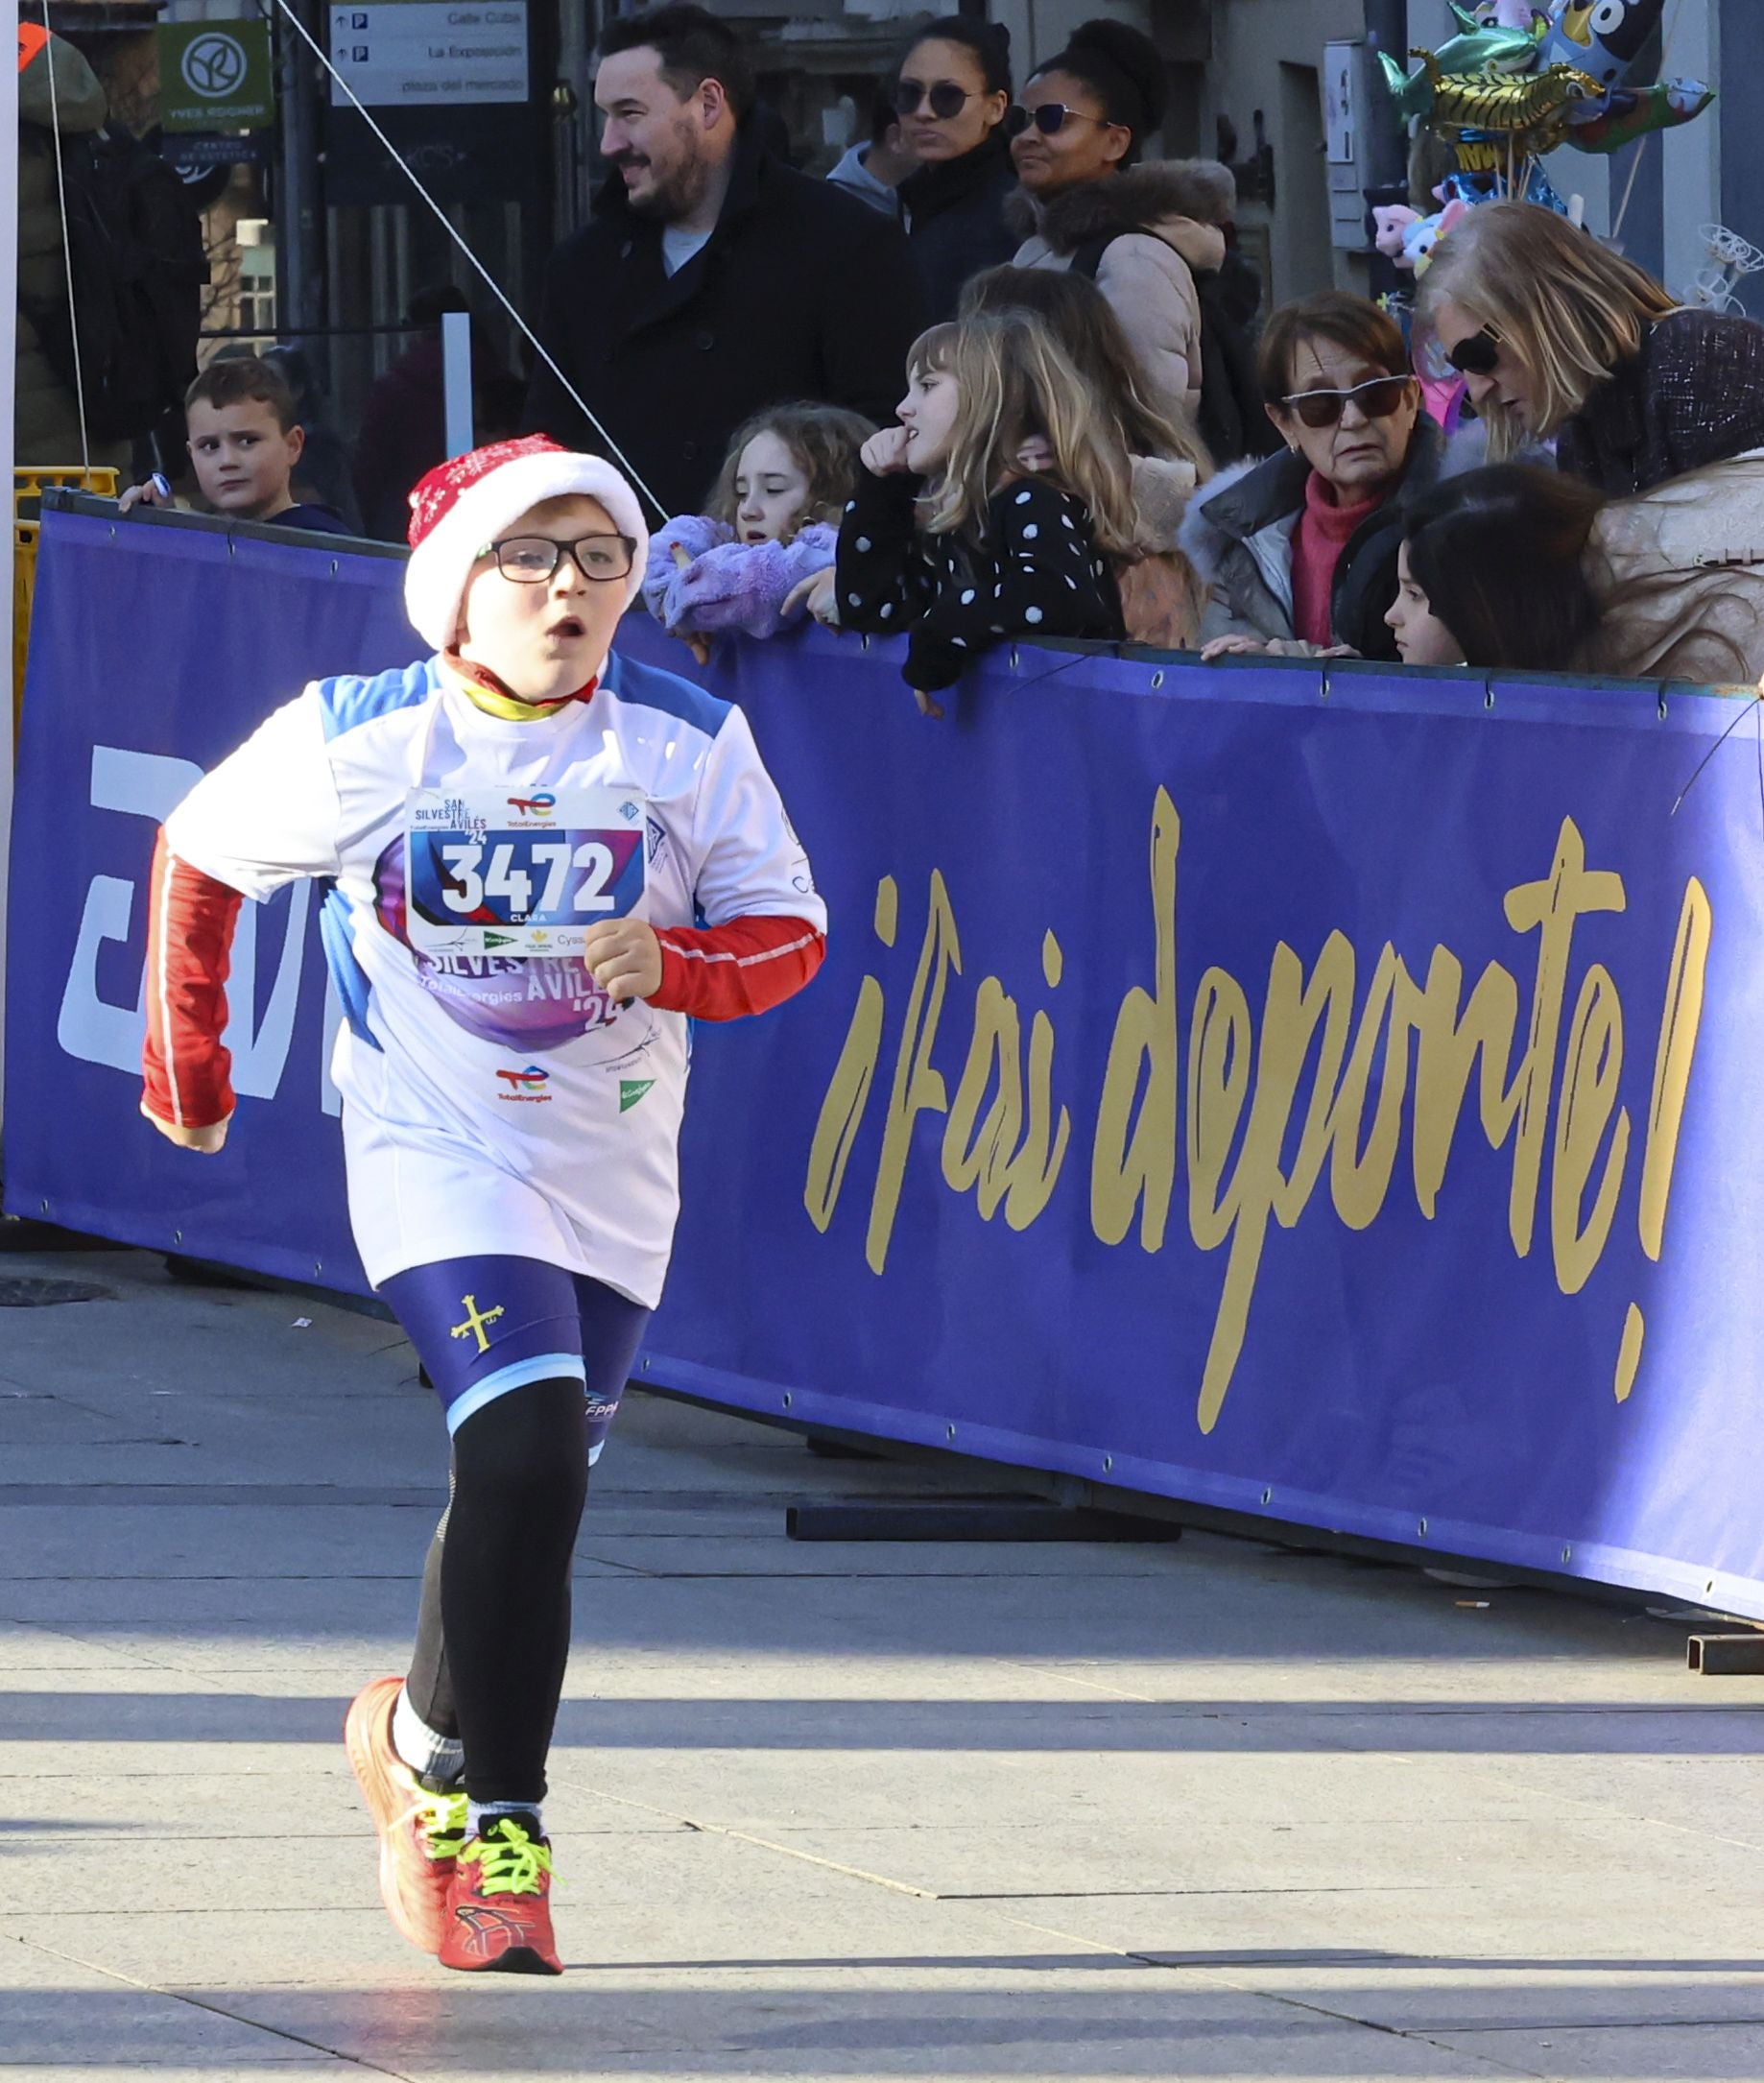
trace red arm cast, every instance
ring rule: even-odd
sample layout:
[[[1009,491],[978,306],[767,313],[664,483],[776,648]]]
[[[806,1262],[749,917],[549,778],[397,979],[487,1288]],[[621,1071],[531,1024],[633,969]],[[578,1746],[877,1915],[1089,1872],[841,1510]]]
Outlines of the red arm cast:
[[[733,920],[716,928],[657,928],[662,959],[662,982],[647,1001],[657,1008],[707,1020],[723,1020],[762,1013],[785,1000],[805,986],[818,970],[824,953],[824,934],[803,920],[786,916],[756,916]]]
[[[229,1081],[230,1056],[219,1040],[228,1018],[224,986],[228,975],[231,940],[242,900],[241,894],[182,861],[170,851],[162,830],[156,842],[151,882],[147,975],[147,1025],[144,1051],[144,1110],[159,1120],[180,1127],[203,1128],[226,1120],[236,1104]]]

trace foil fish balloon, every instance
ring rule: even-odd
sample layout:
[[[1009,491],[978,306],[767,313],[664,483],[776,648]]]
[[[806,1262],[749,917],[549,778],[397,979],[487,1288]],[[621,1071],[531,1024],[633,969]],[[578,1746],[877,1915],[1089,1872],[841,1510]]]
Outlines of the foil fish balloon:
[[[1563,142],[1589,153],[1613,153],[1652,131],[1674,128],[1691,121],[1708,108],[1716,96],[1702,81],[1676,80],[1640,88],[1621,88],[1609,97],[1608,106],[1595,107],[1583,120],[1571,120]]]
[[[1452,0],[1451,11],[1460,32],[1428,56],[1440,74],[1456,80],[1462,78],[1507,79],[1530,70],[1539,48],[1534,31],[1486,22]],[[1388,53],[1380,53],[1381,64],[1397,113],[1404,122],[1427,117],[1434,106],[1433,77],[1425,67],[1407,75]]]
[[[1528,78],[1496,80],[1486,76],[1445,77],[1432,52],[1417,51],[1431,96],[1423,112],[1436,127],[1528,136],[1530,150],[1552,150],[1575,107],[1598,98],[1599,90],[1590,78],[1568,66],[1554,66]]]
[[[1538,53],[1538,35],[1533,26],[1512,27],[1481,17],[1454,0],[1447,0],[1459,33],[1438,47],[1435,54],[1442,72],[1449,74],[1489,72],[1509,75],[1530,70]]]

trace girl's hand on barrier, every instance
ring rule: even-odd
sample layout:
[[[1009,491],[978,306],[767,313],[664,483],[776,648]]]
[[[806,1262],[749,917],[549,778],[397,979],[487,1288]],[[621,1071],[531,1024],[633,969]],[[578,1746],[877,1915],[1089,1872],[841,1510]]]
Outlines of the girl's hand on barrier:
[[[914,689],[914,696],[921,714],[936,719],[942,719],[945,713],[943,707],[932,695],[918,689]]]
[[[1328,659],[1360,657],[1351,645],[1318,646],[1302,639],[1261,639],[1243,634],[1233,634],[1213,639],[1202,649],[1202,662],[1209,662],[1221,657],[1235,655]]]
[[[864,443],[860,452],[860,460],[867,470],[877,476],[903,471],[907,468],[906,452],[908,430],[900,425],[882,428]]]
[[[840,626],[837,603],[836,575],[834,567],[827,567],[798,583],[785,597],[781,612],[786,621],[799,606],[804,607],[812,617],[824,626],[836,629]]]
[[[143,1102],[139,1111],[162,1136],[179,1147],[202,1154],[219,1154],[226,1141],[231,1116],[218,1123],[203,1127],[182,1126],[165,1121],[150,1111]]]
[[[1267,640],[1242,634],[1235,634],[1216,637],[1203,646],[1201,653],[1202,662],[1210,662],[1228,656],[1269,655],[1271,647]]]
[[[606,921],[589,929],[585,937],[583,958],[597,985],[618,1004],[651,996],[661,985],[663,970],[660,944],[653,927],[640,919]]]

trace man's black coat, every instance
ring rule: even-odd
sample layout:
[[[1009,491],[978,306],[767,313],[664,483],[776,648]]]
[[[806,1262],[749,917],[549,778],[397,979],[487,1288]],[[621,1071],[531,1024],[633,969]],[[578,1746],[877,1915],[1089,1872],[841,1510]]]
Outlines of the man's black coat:
[[[799,174],[768,155],[748,129],[739,137],[727,196],[710,242],[670,279],[663,268],[659,224],[632,212],[617,173],[597,198],[592,221],[560,244],[548,264],[537,335],[669,514],[701,511],[732,433],[745,418],[765,405],[799,398],[843,404],[886,425],[905,387],[905,354],[920,328],[921,297],[898,226],[831,185]],[[542,360],[534,369],[524,418],[525,430],[547,433],[565,445],[605,452],[605,444]]]

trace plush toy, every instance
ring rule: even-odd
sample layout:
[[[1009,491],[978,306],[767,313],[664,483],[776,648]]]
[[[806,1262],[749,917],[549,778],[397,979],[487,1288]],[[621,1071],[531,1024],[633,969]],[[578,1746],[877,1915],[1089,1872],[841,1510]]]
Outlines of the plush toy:
[[[1468,204],[1455,198],[1432,217],[1418,220],[1406,228],[1403,239],[1403,254],[1397,265],[1419,275],[1425,272],[1435,247],[1468,212]]]
[[[1377,251],[1401,266],[1405,249],[1406,234],[1410,228],[1423,222],[1420,213],[1408,205],[1375,205],[1372,212],[1375,232],[1374,245]]]

